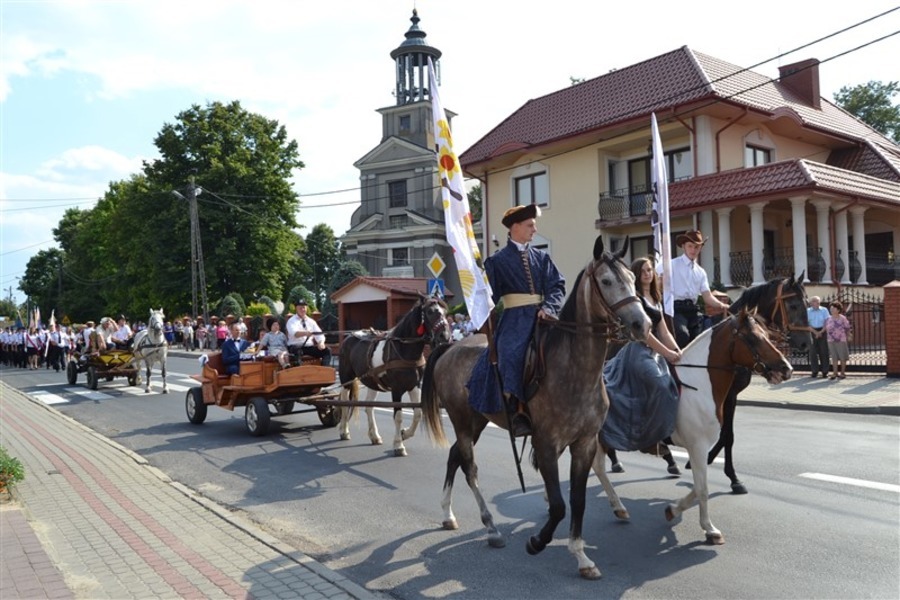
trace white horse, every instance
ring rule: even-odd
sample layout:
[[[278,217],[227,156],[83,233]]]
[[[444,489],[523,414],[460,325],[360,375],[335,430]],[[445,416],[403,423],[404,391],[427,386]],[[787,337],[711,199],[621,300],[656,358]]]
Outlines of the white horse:
[[[139,370],[141,361],[146,365],[146,379],[145,392],[150,393],[150,387],[151,367],[156,363],[160,364],[163,386],[162,393],[168,393],[166,378],[166,364],[168,347],[163,330],[165,316],[162,308],[158,310],[150,309],[150,315],[146,329],[142,330],[135,335],[133,349],[136,364]]]
[[[768,338],[768,333],[754,317],[745,310],[703,332],[683,350],[682,357],[675,368],[682,385],[672,442],[688,451],[694,483],[692,491],[675,503],[669,504],[665,510],[667,520],[671,521],[695,504],[699,502],[700,524],[706,534],[707,543],[718,545],[724,543],[724,535],[711,523],[708,506],[707,459],[708,452],[718,440],[723,416],[723,405],[736,373],[735,367],[740,365],[764,376],[770,384],[776,384],[791,378],[792,367]],[[594,459],[593,470],[600,480],[616,518],[628,521],[629,515],[610,482],[605,469],[606,448],[601,446]]]

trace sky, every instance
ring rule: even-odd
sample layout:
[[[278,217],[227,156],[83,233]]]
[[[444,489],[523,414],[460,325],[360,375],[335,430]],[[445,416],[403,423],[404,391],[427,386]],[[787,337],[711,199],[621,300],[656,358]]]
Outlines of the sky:
[[[614,3],[577,0],[507,2],[478,0],[346,0],[337,3],[318,0],[67,0],[0,0],[0,297],[25,301],[17,286],[29,259],[40,250],[56,247],[52,232],[67,208],[91,209],[112,183],[139,173],[143,162],[159,157],[152,140],[164,126],[193,105],[238,100],[245,109],[281,123],[296,142],[305,168],[296,173],[292,183],[302,202],[297,218],[304,236],[318,223],[328,223],[339,237],[346,231],[359,200],[357,161],[381,142],[381,118],[376,109],[393,105],[394,65],[389,53],[405,39],[413,8],[417,8],[428,43],[442,51],[440,97],[444,108],[457,114],[452,124],[455,149],[459,155],[527,101],[569,86],[571,77],[589,79],[685,46],[741,66],[775,78],[779,66],[811,58],[819,58],[821,95],[830,100],[841,87],[900,80],[900,7],[897,0],[844,3],[835,11],[816,1],[755,0],[743,14],[719,1]],[[853,26],[891,10],[863,25]]]

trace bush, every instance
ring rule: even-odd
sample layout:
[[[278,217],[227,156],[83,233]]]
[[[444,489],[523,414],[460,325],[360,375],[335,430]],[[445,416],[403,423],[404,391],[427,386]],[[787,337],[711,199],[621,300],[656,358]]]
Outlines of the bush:
[[[24,468],[19,460],[9,455],[5,448],[0,447],[0,488],[7,489],[12,485],[24,479],[25,475]]]

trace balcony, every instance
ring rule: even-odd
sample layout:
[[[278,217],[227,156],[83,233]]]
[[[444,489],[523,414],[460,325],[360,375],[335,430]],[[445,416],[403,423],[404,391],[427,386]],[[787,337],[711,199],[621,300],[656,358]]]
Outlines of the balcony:
[[[619,221],[641,217],[646,217],[650,215],[652,210],[653,195],[646,186],[638,186],[634,188],[626,188],[609,192],[601,193],[598,203],[599,221]]]
[[[779,277],[787,277],[800,274],[795,272],[793,249],[789,247],[783,247],[764,252],[763,261],[763,273],[766,281]],[[867,254],[867,276],[865,280],[871,285],[883,285],[900,276],[900,261],[889,262],[884,256]],[[731,280],[734,285],[748,287],[753,283],[753,252],[749,251],[730,252],[731,266]],[[807,278],[813,283],[821,283],[825,276],[825,263],[821,248],[807,248]],[[856,251],[850,251],[850,281],[855,284],[861,280],[862,268]],[[835,263],[835,276],[838,281],[842,279],[846,268],[845,263],[838,252]],[[716,258],[714,270],[715,281],[721,281],[719,260]]]

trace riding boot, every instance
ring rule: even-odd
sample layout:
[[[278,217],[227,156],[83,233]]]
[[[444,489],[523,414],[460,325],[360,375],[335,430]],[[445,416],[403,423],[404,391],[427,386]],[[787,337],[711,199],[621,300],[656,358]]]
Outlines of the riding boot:
[[[507,409],[510,416],[510,428],[513,433],[514,437],[522,437],[532,435],[532,429],[530,417],[525,411],[525,404],[520,402],[515,396],[510,395],[507,400]]]

